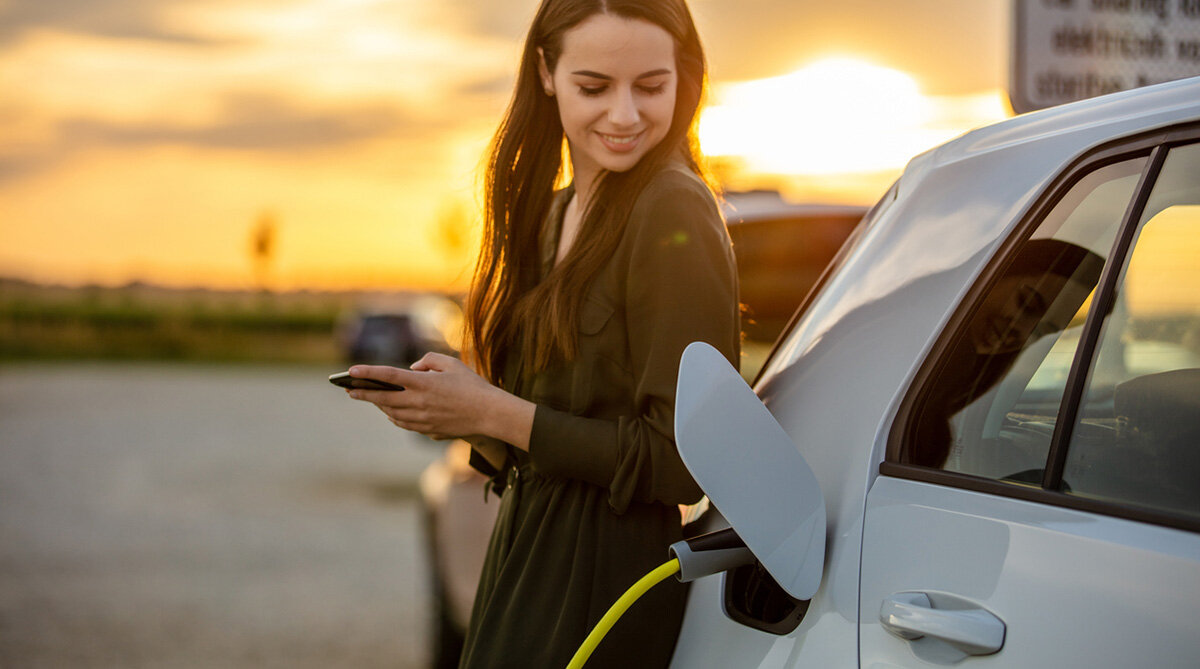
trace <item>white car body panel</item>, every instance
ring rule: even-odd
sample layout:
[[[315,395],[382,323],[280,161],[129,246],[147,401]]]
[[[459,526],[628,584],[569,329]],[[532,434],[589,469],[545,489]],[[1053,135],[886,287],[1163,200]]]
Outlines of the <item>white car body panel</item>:
[[[1200,614],[1200,535],[1106,516],[912,481],[880,477],[870,492],[862,563],[862,666],[935,667],[960,658],[931,638],[909,643],[888,633],[878,623],[879,603],[893,592],[916,589],[960,596],[990,610],[1006,623],[1007,631],[1003,652],[968,659],[975,667],[1195,667],[1197,663],[1196,616]],[[1164,653],[1164,649],[1188,649],[1192,652]]]
[[[827,512],[826,560],[823,582],[798,630],[782,637],[752,630],[723,617],[720,580],[712,577],[694,583],[672,667],[781,667],[922,666],[909,643],[885,633],[877,620],[881,598],[895,591],[955,586],[953,554],[910,552],[910,567],[946,571],[946,582],[910,582],[905,564],[882,570],[878,562],[897,560],[889,551],[906,536],[885,527],[877,535],[872,525],[892,516],[896,505],[920,508],[925,483],[881,481],[867,517],[868,494],[876,480],[896,409],[934,341],[986,264],[1051,183],[1080,156],[1109,141],[1200,119],[1200,77],[1117,94],[1025,115],[973,132],[914,159],[898,182],[894,201],[883,205],[849,256],[777,348],[754,389],[807,460],[824,493]],[[1065,648],[1016,649],[1030,625],[1088,626],[1092,614],[1104,624],[1081,635],[1082,643],[1138,633],[1146,644],[1157,638],[1151,631],[1170,625],[1172,643],[1184,643],[1191,658],[1200,657],[1200,635],[1179,636],[1200,617],[1200,544],[1192,533],[947,488],[952,499],[938,499],[938,504],[978,506],[979,527],[971,527],[981,550],[1007,536],[1009,549],[998,564],[994,559],[974,566],[972,576],[995,583],[994,593],[964,587],[957,595],[988,594],[989,608],[1002,614],[1031,609],[1027,591],[1008,583],[1009,576],[1033,579],[1025,546],[1037,546],[1054,528],[1055,551],[1071,546],[1055,569],[1097,586],[1087,602],[1065,600],[1036,610],[1044,617],[1007,621],[1012,635],[1000,654],[969,659],[980,666],[1043,666],[1045,657],[1061,658]],[[1099,611],[1077,610],[1078,620],[1062,620],[1072,605],[1103,606],[1121,594],[1120,575],[1154,557],[1155,587],[1136,596],[1147,609],[1142,627],[1114,629]],[[1083,559],[1098,541],[1117,547],[1104,564],[1092,565]],[[901,528],[930,521],[928,516],[900,514]],[[937,512],[936,523],[950,523],[952,514]],[[864,517],[870,551],[863,553]],[[1123,657],[1138,656],[1132,644]],[[858,657],[861,624],[863,655]]]

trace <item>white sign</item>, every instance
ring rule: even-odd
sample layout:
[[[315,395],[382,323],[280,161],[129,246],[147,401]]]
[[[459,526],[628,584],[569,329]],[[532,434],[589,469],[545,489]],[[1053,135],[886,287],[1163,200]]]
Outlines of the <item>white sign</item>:
[[[1015,13],[1013,63],[1009,95],[1014,111],[1021,113],[1107,93],[1193,76],[1200,75],[1200,0],[1015,0]]]

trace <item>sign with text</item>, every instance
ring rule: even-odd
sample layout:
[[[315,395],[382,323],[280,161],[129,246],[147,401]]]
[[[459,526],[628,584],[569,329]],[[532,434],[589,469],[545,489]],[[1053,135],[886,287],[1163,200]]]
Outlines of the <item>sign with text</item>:
[[[1009,95],[1014,111],[1021,113],[1104,94],[1187,77],[1200,75],[1200,0],[1015,0],[1014,45]]]

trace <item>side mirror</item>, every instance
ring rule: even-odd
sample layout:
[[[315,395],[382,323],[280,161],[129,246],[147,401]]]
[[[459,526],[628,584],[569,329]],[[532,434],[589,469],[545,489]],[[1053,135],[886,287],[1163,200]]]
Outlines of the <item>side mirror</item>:
[[[690,473],[765,569],[788,594],[799,600],[811,600],[821,584],[825,549],[826,513],[823,498],[815,476],[790,438],[747,384],[718,350],[703,342],[689,344],[682,357],[677,386],[675,425],[677,448]]]

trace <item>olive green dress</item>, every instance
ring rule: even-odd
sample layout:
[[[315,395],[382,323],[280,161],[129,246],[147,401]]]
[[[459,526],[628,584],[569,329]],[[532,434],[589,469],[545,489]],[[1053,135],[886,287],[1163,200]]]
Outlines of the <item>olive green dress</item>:
[[[639,194],[617,251],[595,280],[581,310],[578,356],[572,361],[521,379],[519,361],[508,359],[506,387],[537,404],[528,453],[509,446],[507,464],[499,472],[476,452],[471,463],[491,477],[501,497],[499,516],[491,538],[460,667],[564,668],[589,631],[628,587],[668,559],[667,547],[681,538],[679,503],[695,503],[702,494],[677,455],[673,432],[674,395],[680,355],[689,342],[700,340],[716,346],[736,365],[739,355],[739,315],[735,266],[730,241],[711,193],[697,177],[679,166],[662,170]],[[614,626],[589,660],[587,667],[666,667],[672,654],[686,599],[686,586],[671,578],[647,592]],[[543,269],[552,267],[564,208],[570,190],[560,192],[543,232]]]

